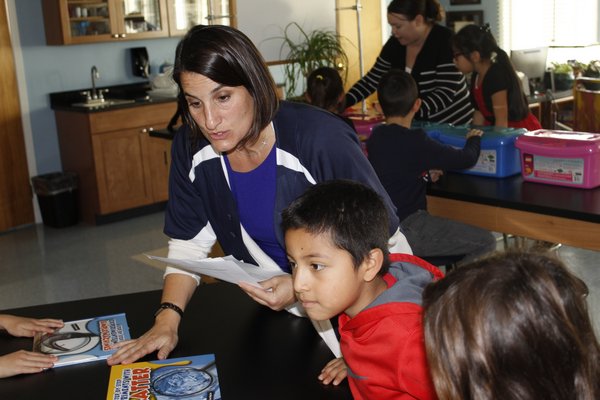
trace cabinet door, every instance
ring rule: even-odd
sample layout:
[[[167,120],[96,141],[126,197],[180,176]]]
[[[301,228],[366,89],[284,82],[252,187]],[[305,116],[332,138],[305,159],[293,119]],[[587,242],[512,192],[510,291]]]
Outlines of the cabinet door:
[[[115,0],[119,4],[117,8],[117,15],[118,37],[125,39],[143,39],[168,36],[168,21],[166,5],[166,0]]]
[[[236,26],[235,21],[235,0],[168,0],[169,26],[169,32],[170,36],[183,36],[192,27],[199,24],[208,25],[223,25]]]
[[[171,162],[171,147],[172,141],[168,139],[148,136],[146,139],[146,156],[145,158],[148,162],[149,180],[155,202],[159,202],[168,200],[168,186],[169,170]]]
[[[143,39],[168,36],[168,15],[166,7],[166,0],[43,0],[42,3],[47,43],[52,45],[103,42],[118,40]]]
[[[83,0],[43,0],[42,4],[44,17],[44,23],[47,43],[52,45],[63,44],[74,44],[111,41],[116,32],[115,17],[116,9],[112,0],[100,0],[91,2]]]
[[[147,180],[147,169],[145,165],[144,146],[145,134],[138,129],[130,129],[117,131],[93,135],[92,140],[98,190],[100,214],[105,214],[137,207],[153,203],[152,189]]]

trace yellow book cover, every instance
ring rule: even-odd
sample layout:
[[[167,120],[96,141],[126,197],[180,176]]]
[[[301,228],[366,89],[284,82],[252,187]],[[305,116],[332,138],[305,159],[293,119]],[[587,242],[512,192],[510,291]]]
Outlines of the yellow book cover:
[[[107,400],[168,400],[175,399],[198,400],[220,400],[221,396],[214,353],[194,356],[112,366],[108,385]]]

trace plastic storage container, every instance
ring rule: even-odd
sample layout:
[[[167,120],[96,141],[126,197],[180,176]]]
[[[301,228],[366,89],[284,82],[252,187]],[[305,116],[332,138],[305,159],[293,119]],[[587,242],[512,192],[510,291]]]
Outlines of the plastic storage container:
[[[520,158],[522,165],[523,180],[557,185],[584,188],[592,188],[600,186],[600,134],[580,132],[543,130],[529,132],[518,138],[516,145],[520,152]]]
[[[49,226],[58,228],[75,225],[78,221],[77,192],[78,182],[76,174],[71,172],[56,172],[37,176],[31,178],[33,187],[37,197],[44,224]]]
[[[519,152],[515,145],[516,138],[527,132],[525,129],[505,128],[483,127],[476,127],[484,131],[481,141],[481,150],[479,158],[476,164],[472,168],[463,170],[457,170],[456,172],[467,174],[500,178],[519,174],[521,171]],[[452,146],[456,148],[463,148],[466,142],[465,136],[472,127],[464,125],[462,126],[456,126],[448,124],[416,123],[412,125],[415,128],[419,127],[425,130],[431,138]]]

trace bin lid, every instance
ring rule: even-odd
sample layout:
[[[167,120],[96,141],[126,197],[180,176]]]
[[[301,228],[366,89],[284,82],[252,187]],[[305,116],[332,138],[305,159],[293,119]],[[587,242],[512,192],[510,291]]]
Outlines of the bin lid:
[[[566,156],[571,155],[600,152],[600,134],[594,133],[571,131],[565,131],[541,129],[534,131],[528,132],[517,139],[515,146],[523,150],[544,152],[545,151],[559,151]]]
[[[31,180],[36,194],[46,194],[44,195],[59,193],[65,191],[76,189],[78,186],[78,177],[76,173],[67,171],[68,172],[56,172],[44,174],[32,177]]]

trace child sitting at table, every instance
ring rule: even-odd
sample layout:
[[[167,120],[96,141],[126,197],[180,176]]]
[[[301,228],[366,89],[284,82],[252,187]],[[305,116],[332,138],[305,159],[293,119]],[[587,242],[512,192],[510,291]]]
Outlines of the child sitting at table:
[[[367,142],[368,157],[381,182],[396,207],[402,230],[413,250],[413,254],[423,258],[465,255],[461,263],[470,261],[484,254],[494,251],[496,247],[495,237],[489,232],[483,229],[451,220],[430,215],[427,211],[426,188],[428,181],[437,179],[443,170],[469,168],[477,162],[480,151],[481,130],[471,130],[466,133],[467,140],[463,149],[457,149],[431,139],[423,129],[410,129],[414,116],[421,105],[415,81],[409,73],[393,68],[381,78],[378,88],[379,105],[386,119],[386,123],[375,127],[371,136]]]
[[[473,120],[473,125],[489,125],[500,127],[524,128],[530,131],[541,129],[541,125],[535,116],[531,113],[519,79],[507,53],[498,46],[488,24],[483,26],[471,25],[464,26],[453,38],[452,43],[454,54],[454,62],[458,70],[466,74],[471,73],[471,96],[475,109]]]
[[[427,287],[423,295],[425,342],[432,378],[440,400],[476,399],[481,400],[514,399],[526,400],[551,399],[591,400],[600,398],[600,346],[594,332],[586,304],[587,287],[585,283],[572,274],[558,258],[541,253],[511,252],[486,259],[451,272],[443,279]]]
[[[355,127],[351,119],[343,115],[345,100],[345,93],[341,77],[337,71],[330,67],[320,67],[311,72],[307,79],[307,88],[304,96],[306,101],[310,104],[328,111],[339,117],[356,131]]]
[[[6,355],[0,356],[0,378],[8,377],[19,374],[28,373],[37,373],[49,368],[53,367],[54,363],[58,358],[54,355],[50,355],[24,350],[20,350]],[[64,326],[63,321],[52,319],[37,319],[21,317],[5,314],[0,314],[0,329],[6,330],[9,334],[19,337],[33,337],[37,332],[50,333]]]
[[[343,357],[330,361],[318,378],[325,383],[339,384],[347,374],[354,399],[434,399],[435,395],[425,357],[422,331],[421,308],[421,292],[428,283],[443,276],[437,268],[410,254],[388,254],[388,215],[382,199],[371,189],[359,183],[345,180],[333,180],[312,186],[283,212],[282,219],[286,248],[292,272],[295,293],[310,318],[319,321],[339,315],[340,344]]]

